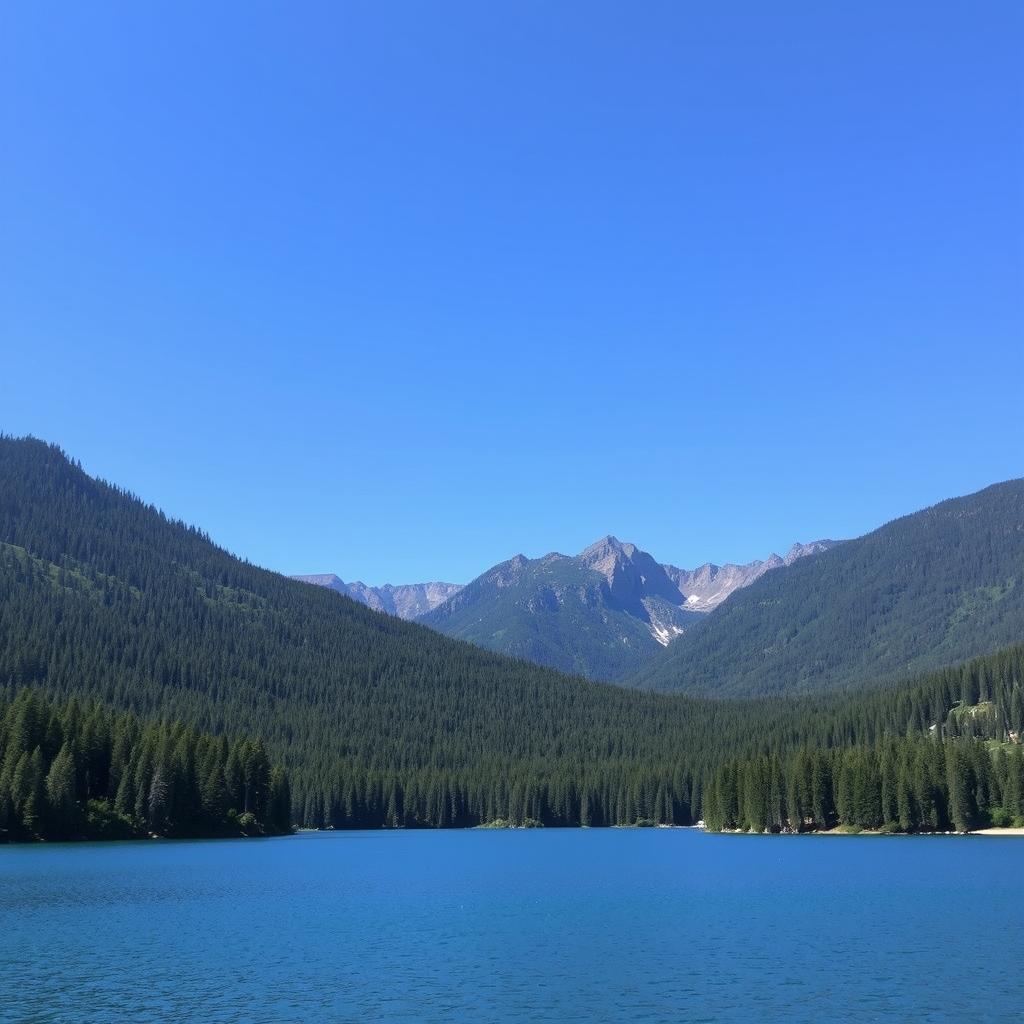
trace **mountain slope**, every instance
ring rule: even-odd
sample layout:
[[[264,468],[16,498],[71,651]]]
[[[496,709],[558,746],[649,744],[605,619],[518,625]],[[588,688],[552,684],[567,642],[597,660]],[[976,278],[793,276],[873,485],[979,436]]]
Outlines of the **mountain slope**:
[[[536,560],[519,555],[489,570],[419,621],[439,631],[489,649],[568,672],[583,674],[592,678],[614,679],[628,675],[700,616],[684,608],[685,600],[653,557],[607,536],[575,557],[552,553]]]
[[[335,574],[291,575],[294,580],[329,588],[345,595],[375,610],[387,613],[406,620],[412,620],[427,613],[462,589],[462,585],[440,582],[399,585],[386,584],[374,588],[361,582],[346,583]]]
[[[1024,481],[1015,479],[901,518],[867,535],[766,574],[733,596],[633,679],[639,687],[719,695],[745,695],[829,689],[890,678],[954,662],[1019,641],[1024,634]]]
[[[552,553],[536,560],[520,555],[487,571],[419,621],[433,628],[485,648],[595,679],[620,680],[635,672],[733,592],[785,561],[777,556],[743,566],[708,564],[692,571],[663,565],[634,545],[607,535],[574,557]],[[831,540],[793,546],[788,561],[831,547]]]

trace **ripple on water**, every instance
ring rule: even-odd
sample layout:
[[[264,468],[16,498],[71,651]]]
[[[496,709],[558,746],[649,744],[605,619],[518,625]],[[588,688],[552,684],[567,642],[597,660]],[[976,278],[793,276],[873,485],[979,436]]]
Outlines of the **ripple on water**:
[[[317,1021],[530,1022],[867,1021],[902,1019],[941,1022],[1011,1019],[1024,999],[1018,956],[1024,945],[1021,915],[1023,843],[951,838],[855,841],[808,837],[718,837],[680,830],[540,830],[531,832],[336,833],[254,842],[88,844],[0,849],[0,976],[5,994],[0,1020],[24,1022],[202,1021],[212,1023]]]

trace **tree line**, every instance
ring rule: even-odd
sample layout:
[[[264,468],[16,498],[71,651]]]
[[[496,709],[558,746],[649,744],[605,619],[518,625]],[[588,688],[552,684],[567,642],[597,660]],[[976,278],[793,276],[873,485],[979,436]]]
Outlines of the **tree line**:
[[[285,833],[292,827],[288,775],[270,761],[260,740],[230,740],[199,733],[178,723],[142,723],[131,714],[116,714],[97,704],[72,698],[58,705],[31,689],[23,689],[8,702],[0,698],[0,840],[127,838],[145,836],[198,836]]]
[[[904,833],[967,831],[985,826],[1024,825],[1024,748],[1018,743],[999,744],[975,739],[914,738],[888,741],[875,747],[853,747],[830,750],[802,749],[783,756],[775,754],[728,763],[719,768],[708,787],[704,812],[708,829],[800,832],[843,827]]]
[[[464,767],[459,758],[397,770],[386,765],[372,769],[353,759],[307,781],[296,813],[304,823],[318,827],[461,827],[498,820],[549,825],[626,825],[641,822],[689,825],[703,818],[711,828],[806,831],[841,826],[909,832],[961,830],[1024,821],[1021,775],[1024,727],[1024,647],[1017,647],[929,674],[907,684],[841,696],[700,703],[677,698],[693,717],[679,747],[672,728],[627,743],[609,726],[605,750],[588,757],[538,755],[528,760],[498,758],[482,750]],[[568,726],[560,736],[568,748],[583,737]]]

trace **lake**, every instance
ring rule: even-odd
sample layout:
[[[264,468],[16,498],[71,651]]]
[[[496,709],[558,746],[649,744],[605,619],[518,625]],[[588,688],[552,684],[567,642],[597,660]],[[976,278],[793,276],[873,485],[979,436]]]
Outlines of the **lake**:
[[[306,833],[284,839],[0,847],[0,1020],[42,1022],[543,1021],[983,1021],[1020,1019],[1024,1009],[1024,839],[972,837],[753,837],[708,835],[692,830],[540,830],[532,831]]]

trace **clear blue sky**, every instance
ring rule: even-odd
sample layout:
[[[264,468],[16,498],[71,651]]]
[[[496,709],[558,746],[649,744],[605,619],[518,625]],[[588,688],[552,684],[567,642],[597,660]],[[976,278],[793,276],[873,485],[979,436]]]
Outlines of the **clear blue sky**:
[[[1021,3],[543,3],[7,4],[0,46],[0,430],[58,441],[89,470],[128,487],[254,561],[285,572],[333,571],[372,583],[467,578],[516,552],[574,551],[610,531],[678,564],[757,558],[798,539],[859,534],[896,515],[1024,472],[1024,167]]]

